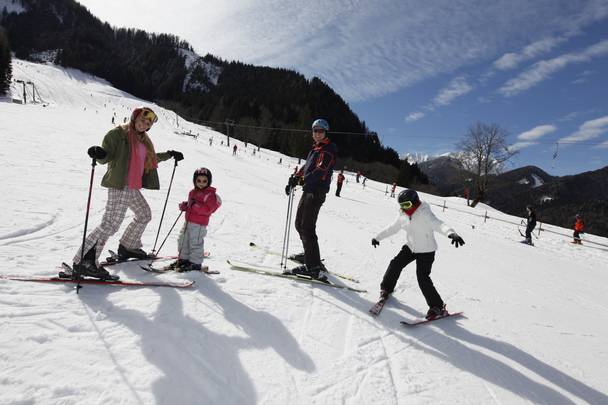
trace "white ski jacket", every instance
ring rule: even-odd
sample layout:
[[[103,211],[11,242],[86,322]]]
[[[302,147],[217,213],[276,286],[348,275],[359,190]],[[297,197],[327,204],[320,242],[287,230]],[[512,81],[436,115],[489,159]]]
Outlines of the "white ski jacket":
[[[434,235],[434,231],[439,232],[447,236],[456,232],[440,220],[435,216],[426,202],[422,202],[411,217],[399,209],[399,215],[393,223],[377,234],[375,239],[379,241],[395,234],[402,228],[406,233],[406,244],[411,249],[413,253],[424,253],[436,251],[438,247]]]

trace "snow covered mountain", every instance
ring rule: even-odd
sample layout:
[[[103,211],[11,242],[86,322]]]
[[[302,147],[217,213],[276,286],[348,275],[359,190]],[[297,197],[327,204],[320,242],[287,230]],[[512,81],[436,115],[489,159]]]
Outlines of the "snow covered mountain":
[[[14,78],[34,82],[45,104],[0,103],[0,129],[3,197],[0,201],[0,274],[53,275],[62,261],[70,261],[81,241],[92,166],[85,149],[101,142],[104,134],[139,104],[152,105],[161,118],[149,133],[157,150],[180,149],[186,157],[175,169],[174,181],[168,195],[173,163],[160,163],[161,191],[144,191],[154,216],[144,235],[144,248],[152,250],[165,199],[169,200],[160,235],[162,239],[179,213],[176,207],[192,187],[192,172],[201,165],[209,168],[224,203],[211,220],[205,245],[212,255],[205,263],[222,274],[214,277],[195,273],[154,275],[144,272],[133,262],[110,268],[125,280],[194,280],[196,285],[188,290],[86,286],[77,295],[71,286],[0,280],[0,394],[3,404],[337,404],[489,404],[608,404],[606,376],[608,324],[602,321],[608,294],[607,249],[608,239],[586,235],[582,246],[569,244],[569,229],[550,227],[535,240],[536,247],[522,245],[515,224],[521,220],[487,207],[489,219],[480,217],[460,198],[442,198],[421,194],[438,217],[453,227],[467,243],[456,250],[443,235],[436,235],[439,246],[432,273],[435,284],[452,311],[464,310],[465,316],[406,330],[398,321],[422,316],[427,308],[417,285],[414,264],[405,269],[395,292],[378,319],[366,312],[375,300],[384,269],[405,241],[403,233],[386,240],[375,250],[369,240],[397,215],[395,200],[384,194],[387,185],[368,180],[364,189],[348,172],[341,199],[333,196],[333,185],[319,216],[318,231],[322,254],[330,271],[349,274],[360,280],[359,284],[333,279],[369,291],[362,294],[231,270],[225,260],[229,258],[278,267],[278,256],[249,247],[249,241],[280,252],[288,202],[282,189],[298,160],[263,149],[255,154],[238,141],[238,155],[221,143],[225,136],[179,118],[178,129],[175,114],[113,88],[104,81],[78,71],[14,60]],[[89,227],[97,226],[105,208],[106,190],[99,185],[105,166],[96,166]],[[175,254],[179,222],[162,249],[162,254]],[[301,250],[296,231],[291,229],[290,252]],[[106,245],[115,250],[120,233]],[[197,138],[174,133],[197,133]]]

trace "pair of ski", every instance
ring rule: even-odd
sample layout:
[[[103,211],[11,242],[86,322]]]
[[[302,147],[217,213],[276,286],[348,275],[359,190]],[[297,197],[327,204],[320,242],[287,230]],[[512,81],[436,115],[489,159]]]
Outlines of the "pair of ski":
[[[436,317],[432,319],[420,318],[412,320],[404,321],[399,322],[404,326],[415,326],[429,323],[438,320],[449,317],[461,316],[465,313],[461,312],[456,312],[454,313],[450,313],[447,315]],[[369,309],[369,313],[374,316],[378,316],[389,298],[390,297],[382,297]]]
[[[108,285],[130,287],[160,287],[183,288],[191,287],[194,283],[194,281],[173,282],[169,281],[127,281],[119,280],[116,275],[108,279],[84,278],[80,278],[74,277],[74,273],[72,267],[66,263],[62,263],[62,269],[56,277],[40,276],[3,275],[0,275],[0,279],[19,281],[51,283],[70,283],[83,285],[87,284],[98,285]]]
[[[362,293],[367,292],[366,290],[354,288],[346,285],[336,284],[329,281],[323,281],[303,276],[291,274],[284,274],[281,269],[277,269],[269,267],[266,267],[254,264],[246,263],[233,260],[226,260],[233,270],[258,274],[293,280],[293,281],[324,285],[325,286]]]
[[[249,242],[249,246],[260,250],[267,254],[277,256],[282,256],[281,253],[272,250],[262,246],[260,246],[253,242]],[[334,272],[327,271],[328,274],[335,276],[342,279],[350,281],[355,283],[359,283],[360,281],[351,276]],[[289,258],[287,259],[295,263],[304,264],[294,259]]]
[[[194,281],[173,282],[169,281],[127,281],[119,280],[117,275],[110,278],[102,280],[93,278],[79,278],[74,277],[72,267],[66,263],[62,263],[61,270],[56,277],[34,276],[8,275],[0,275],[0,279],[19,281],[41,282],[52,283],[69,283],[80,284],[109,285],[131,287],[158,287],[187,288],[193,285]],[[176,259],[176,257],[166,256],[168,257],[151,257],[144,259],[130,259],[124,260],[116,259],[117,255],[110,251],[111,256],[101,265],[110,266],[122,263],[130,262],[149,261]],[[170,271],[170,269],[160,268],[160,269],[149,266],[139,266],[143,269],[150,272],[161,273]],[[204,274],[219,274],[219,272],[207,270]]]
[[[132,258],[128,259],[124,259],[111,250],[109,250],[111,256],[107,257],[105,262],[103,262],[99,265],[106,266],[111,266],[123,263],[130,263],[144,261],[149,261],[148,265],[140,265],[139,267],[146,271],[154,273],[165,273],[173,271],[177,271],[174,265],[168,265],[161,267],[152,266],[152,261],[171,260],[177,260],[178,256],[154,256],[150,255],[149,257],[141,259],[136,259]],[[206,274],[219,274],[221,272],[209,270],[208,266],[203,266],[200,271]],[[204,257],[209,257],[211,253],[207,252],[204,252]]]

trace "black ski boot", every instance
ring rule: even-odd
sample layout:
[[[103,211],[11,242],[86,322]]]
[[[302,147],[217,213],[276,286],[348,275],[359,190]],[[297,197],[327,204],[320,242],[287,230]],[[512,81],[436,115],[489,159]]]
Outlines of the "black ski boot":
[[[88,260],[84,260],[78,264],[73,262],[73,270],[76,277],[90,277],[99,279],[104,280],[117,279],[117,277],[111,275],[105,268],[101,266],[97,266],[94,261]]]
[[[427,320],[431,320],[449,315],[448,311],[446,309],[446,305],[444,304],[440,307],[436,306],[430,307],[427,313],[426,318]]]
[[[117,276],[112,276],[104,267],[96,265],[96,244],[85,254],[80,263],[74,262],[72,267],[73,273],[74,278],[90,277],[95,278],[102,280],[117,280],[120,278]]]
[[[186,259],[178,259],[168,265],[168,268],[172,270],[179,271],[180,268],[191,265],[190,264],[190,262]]]
[[[135,249],[129,249],[119,243],[118,254],[121,260],[126,260],[131,258],[138,259],[145,259],[153,257],[153,255],[150,255],[143,250],[139,248]]]
[[[289,256],[288,259],[298,263],[304,264],[305,262],[305,254],[303,253],[298,253]]]
[[[291,270],[291,274],[308,277],[319,281],[326,282],[327,280],[327,274],[326,270],[324,266],[320,264],[312,266],[310,268],[305,265],[299,266]]]

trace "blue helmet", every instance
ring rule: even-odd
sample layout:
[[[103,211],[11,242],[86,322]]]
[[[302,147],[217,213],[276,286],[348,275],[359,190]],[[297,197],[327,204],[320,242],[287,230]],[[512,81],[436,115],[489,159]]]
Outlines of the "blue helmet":
[[[312,129],[319,128],[325,130],[326,132],[329,131],[329,126],[328,122],[324,119],[317,119],[313,122],[312,127]]]

